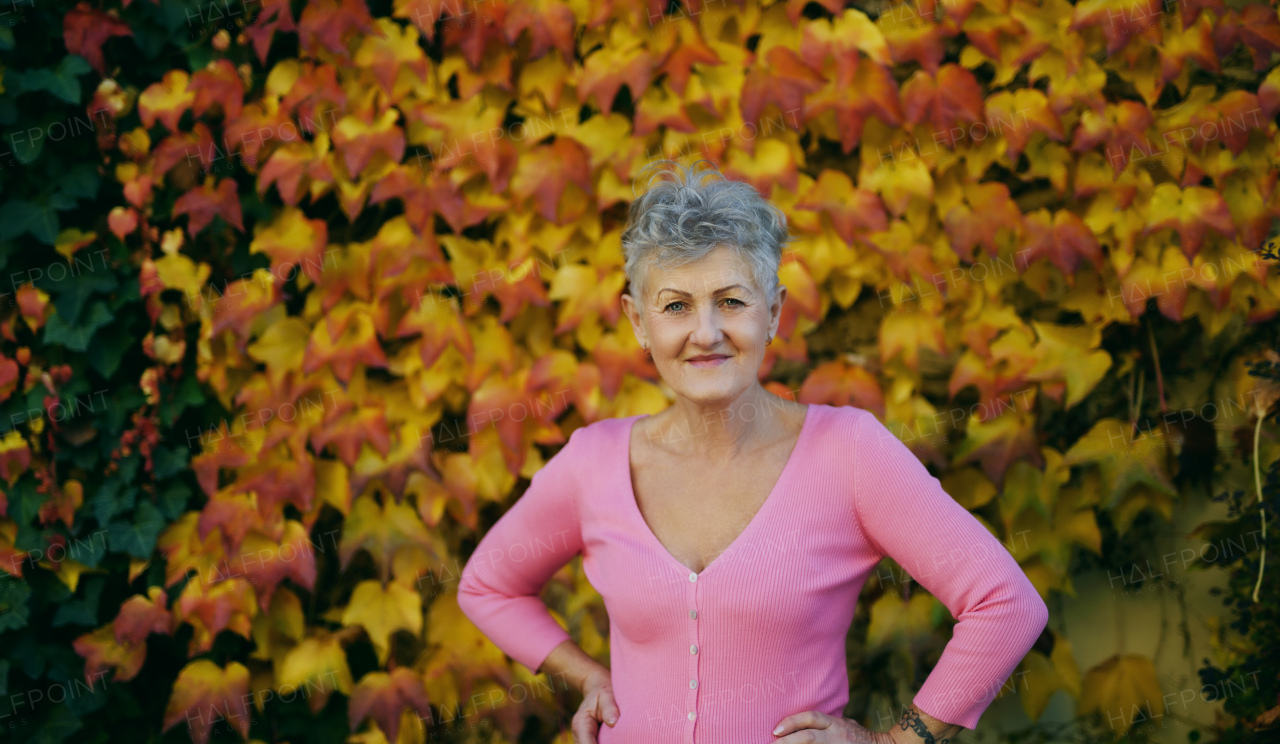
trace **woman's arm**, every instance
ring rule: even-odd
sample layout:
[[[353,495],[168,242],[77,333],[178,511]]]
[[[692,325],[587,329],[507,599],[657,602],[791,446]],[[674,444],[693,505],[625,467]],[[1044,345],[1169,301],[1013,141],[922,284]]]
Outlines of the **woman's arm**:
[[[572,640],[567,640],[558,645],[551,653],[538,671],[546,673],[549,678],[563,680],[565,684],[572,687],[580,693],[584,693],[593,683],[610,680],[610,670],[587,654]]]
[[[951,497],[910,450],[870,413],[863,411],[855,426],[852,471],[854,517],[867,542],[882,555],[890,556],[947,607],[958,622],[938,662],[914,698],[915,709],[925,714],[915,718],[909,710],[895,728],[895,742],[948,738],[947,729],[932,722],[971,729],[1046,626],[1049,609],[1009,551],[977,519]],[[914,738],[904,735],[911,731],[925,734]]]
[[[947,744],[954,737],[964,730],[962,726],[946,723],[927,714],[912,703],[904,713],[902,717],[889,733],[891,741],[895,744]]]
[[[457,600],[462,611],[496,645],[509,656],[534,672],[544,665],[552,651],[570,638],[569,633],[554,620],[539,595],[550,577],[583,549],[577,501],[580,492],[578,472],[589,466],[582,459],[584,454],[579,429],[572,433],[566,445],[532,477],[529,488],[483,537],[461,573]],[[572,662],[567,666],[556,670],[578,673],[581,668]]]

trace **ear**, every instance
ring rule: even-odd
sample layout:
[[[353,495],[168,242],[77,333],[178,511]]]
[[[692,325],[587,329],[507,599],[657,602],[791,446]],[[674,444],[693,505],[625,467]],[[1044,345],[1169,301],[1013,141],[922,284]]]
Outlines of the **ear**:
[[[642,346],[647,346],[647,335],[643,327],[643,318],[639,308],[633,297],[629,293],[625,293],[620,296],[622,309],[629,321],[638,343]]]
[[[787,294],[787,287],[780,283],[775,293],[774,299],[770,306],[770,328],[769,335],[775,338],[779,327],[782,308],[784,306]]]

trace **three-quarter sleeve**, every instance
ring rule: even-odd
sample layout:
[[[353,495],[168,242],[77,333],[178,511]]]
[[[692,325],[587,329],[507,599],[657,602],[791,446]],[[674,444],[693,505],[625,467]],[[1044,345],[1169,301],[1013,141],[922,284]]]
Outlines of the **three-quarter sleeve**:
[[[948,608],[958,621],[940,659],[912,700],[920,710],[942,721],[971,729],[1047,625],[1049,609],[1009,551],[971,514],[948,494],[911,451],[871,413],[864,411],[855,425],[853,468],[854,512],[865,539],[882,556],[888,555]]]
[[[549,613],[539,594],[551,576],[583,549],[578,507],[579,479],[574,475],[582,468],[579,429],[573,432],[564,447],[535,473],[526,491],[483,537],[461,572],[457,601],[463,613],[503,652],[536,673],[553,649],[571,636]]]

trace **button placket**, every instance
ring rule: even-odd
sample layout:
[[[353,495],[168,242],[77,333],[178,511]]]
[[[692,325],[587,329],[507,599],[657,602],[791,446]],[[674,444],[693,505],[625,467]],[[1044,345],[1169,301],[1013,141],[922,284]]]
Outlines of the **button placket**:
[[[690,572],[687,595],[688,603],[689,645],[690,658],[688,678],[685,744],[693,744],[698,711],[698,696],[700,659],[702,650],[700,644],[698,601],[698,574]]]

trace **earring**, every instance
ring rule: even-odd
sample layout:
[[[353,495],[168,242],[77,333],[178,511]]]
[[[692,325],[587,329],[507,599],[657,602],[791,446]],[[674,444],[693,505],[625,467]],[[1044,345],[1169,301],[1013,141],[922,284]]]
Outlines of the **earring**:
[[[771,344],[773,340],[773,336],[770,336],[767,341],[766,344],[766,346]]]

